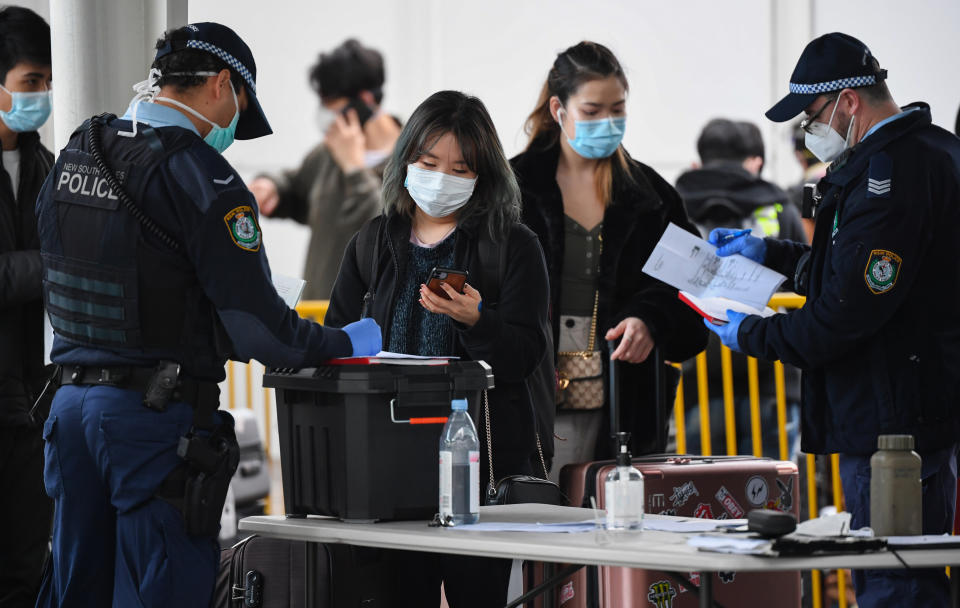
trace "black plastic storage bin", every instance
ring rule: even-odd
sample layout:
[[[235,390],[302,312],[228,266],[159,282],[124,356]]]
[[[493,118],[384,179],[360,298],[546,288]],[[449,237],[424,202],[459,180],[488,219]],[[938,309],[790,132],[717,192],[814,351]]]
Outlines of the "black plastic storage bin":
[[[289,515],[331,515],[346,520],[385,520],[430,519],[438,510],[438,452],[440,435],[453,398],[467,398],[471,417],[478,424],[482,390],[494,386],[491,368],[483,361],[453,361],[443,365],[400,365],[388,364],[330,365],[294,371],[270,370],[264,377],[264,387],[277,389],[277,411],[285,511]]]

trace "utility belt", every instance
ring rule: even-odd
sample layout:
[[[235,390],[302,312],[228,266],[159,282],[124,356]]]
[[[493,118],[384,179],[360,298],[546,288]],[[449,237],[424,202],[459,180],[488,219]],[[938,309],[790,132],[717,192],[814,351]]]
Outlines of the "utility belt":
[[[216,383],[209,381],[200,381],[180,375],[179,365],[173,362],[162,361],[156,368],[121,366],[100,367],[96,366],[60,366],[54,373],[53,381],[55,386],[71,385],[100,385],[133,390],[144,393],[143,403],[145,407],[160,412],[164,411],[170,401],[181,401],[189,403],[195,410],[194,424],[206,428],[212,427],[212,414],[219,406],[219,390]]]
[[[117,367],[79,366],[58,367],[52,379],[53,385],[103,385],[143,392],[143,406],[162,413],[170,401],[184,401],[194,408],[193,424],[188,433],[179,439],[177,454],[183,461],[163,480],[154,495],[171,504],[181,512],[188,534],[196,536],[214,536],[218,534],[221,514],[230,482],[239,464],[239,447],[234,431],[232,418],[225,411],[220,414],[227,420],[219,425],[214,422],[214,414],[219,406],[219,388],[215,382],[202,381],[180,376],[180,365],[170,361],[162,361],[154,368],[115,366]]]

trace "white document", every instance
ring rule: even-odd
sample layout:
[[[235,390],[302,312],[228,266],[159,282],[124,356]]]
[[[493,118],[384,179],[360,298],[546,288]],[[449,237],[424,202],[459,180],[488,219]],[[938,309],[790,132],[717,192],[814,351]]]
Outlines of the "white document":
[[[439,357],[431,356],[422,356],[384,351],[380,351],[375,356],[376,358],[385,359],[399,359],[420,360],[439,359],[454,360],[459,358],[455,356],[443,356]]]
[[[704,551],[737,554],[760,555],[772,555],[772,542],[768,539],[746,538],[739,536],[724,536],[703,535],[690,537],[686,544]]]
[[[649,275],[699,298],[723,297],[743,303],[757,310],[763,310],[770,298],[787,278],[741,255],[722,257],[716,255],[716,247],[671,223],[667,228],[642,270]]]
[[[290,308],[295,308],[299,301],[306,283],[305,280],[274,273],[272,276],[273,284],[277,292]]]
[[[643,530],[651,530],[681,533],[695,533],[712,532],[723,529],[739,527],[747,524],[747,519],[734,519],[722,520],[695,518],[679,518],[675,517],[653,518],[644,518]]]
[[[481,522],[453,527],[448,529],[466,531],[487,531],[530,532],[565,533],[576,533],[597,530],[595,520],[588,520],[580,522],[527,523],[511,522]]]

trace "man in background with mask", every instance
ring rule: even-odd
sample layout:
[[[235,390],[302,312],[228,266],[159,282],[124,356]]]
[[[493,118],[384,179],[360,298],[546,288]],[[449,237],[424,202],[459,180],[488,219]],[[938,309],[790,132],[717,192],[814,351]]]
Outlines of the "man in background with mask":
[[[42,486],[43,450],[40,424],[46,412],[42,406],[31,414],[31,409],[44,385],[42,271],[34,207],[37,195],[53,163],[53,156],[41,143],[37,131],[50,116],[51,54],[49,25],[38,15],[27,8],[7,7],[0,10],[0,142],[2,146],[2,169],[0,173],[0,487],[5,498],[0,502],[0,520],[15,523],[7,528],[0,546],[0,608],[32,607],[35,602],[49,537],[52,505]]]
[[[256,68],[250,48],[230,29],[217,23],[195,23],[168,32],[159,41],[149,78],[135,87],[137,93],[123,119],[103,114],[86,122],[72,136],[39,195],[37,213],[44,269],[44,300],[55,335],[52,358],[60,367],[53,380],[59,387],[44,425],[46,490],[55,502],[53,554],[37,606],[208,606],[219,561],[217,539],[220,511],[239,456],[230,415],[217,411],[226,358],[244,361],[255,358],[271,367],[306,367],[333,356],[370,355],[380,350],[380,329],[369,318],[336,330],[299,318],[274,289],[259,227],[256,201],[221,154],[234,140],[258,138],[272,132],[256,96]]]
[[[381,111],[385,78],[384,62],[380,52],[350,38],[328,53],[323,53],[310,71],[310,81],[320,100],[317,123],[324,140],[309,153],[298,169],[283,172],[275,176],[260,176],[250,183],[250,188],[256,197],[263,215],[273,217],[287,217],[311,227],[311,238],[307,253],[304,276],[307,282],[304,291],[304,299],[329,299],[339,268],[339,264],[349,240],[365,222],[381,211],[381,186],[385,165],[400,134],[400,124],[394,117]]]
[[[931,123],[930,106],[920,102],[899,109],[885,84],[886,74],[865,44],[847,35],[832,32],[806,46],[791,77],[790,93],[766,113],[769,119],[784,123],[804,111],[807,146],[820,160],[831,163],[814,196],[816,228],[812,245],[748,236],[736,237],[719,247],[719,255],[741,254],[787,275],[786,288],[808,296],[803,309],[766,318],[731,312],[728,325],[710,326],[729,347],[757,357],[780,360],[803,369],[802,450],[809,453],[840,453],[840,471],[852,529],[870,525],[870,460],[881,434],[910,434],[922,459],[924,535],[951,532],[956,498],[956,451],[960,430],[960,317],[955,313],[960,296],[960,139]],[[926,570],[854,571],[858,606],[947,606],[951,595],[943,568]],[[714,244],[731,231],[717,228],[709,237]]]

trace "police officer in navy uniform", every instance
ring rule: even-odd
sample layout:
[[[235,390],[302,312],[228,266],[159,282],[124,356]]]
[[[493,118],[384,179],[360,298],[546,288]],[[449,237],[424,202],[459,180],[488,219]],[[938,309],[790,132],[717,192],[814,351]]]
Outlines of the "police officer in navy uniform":
[[[832,163],[814,195],[816,228],[812,245],[743,235],[721,245],[719,255],[740,253],[788,276],[785,286],[807,296],[804,308],[768,318],[729,312],[731,321],[723,326],[710,326],[727,346],[753,356],[784,361],[803,369],[802,450],[809,453],[840,453],[840,471],[852,529],[869,525],[870,460],[881,434],[912,434],[922,459],[924,534],[943,534],[952,530],[956,493],[956,451],[960,428],[960,317],[955,313],[960,291],[960,139],[931,123],[930,106],[918,102],[899,109],[885,86],[886,73],[863,42],[844,34],[830,33],[809,43],[791,76],[790,93],[766,113],[769,119],[784,123],[804,111],[807,147],[823,161]],[[947,606],[950,595],[943,568],[926,570],[860,571],[853,574],[860,608],[879,606]],[[709,237],[715,245],[729,230],[716,228]]]
[[[226,359],[257,359],[270,366],[304,367],[329,357],[373,354],[380,349],[380,330],[371,319],[333,330],[302,319],[285,304],[272,285],[254,198],[221,153],[235,139],[252,139],[272,133],[256,96],[256,69],[250,49],[231,29],[217,23],[198,23],[167,32],[159,42],[149,78],[135,87],[138,93],[123,118],[103,116],[89,120],[74,133],[41,191],[37,206],[44,270],[44,299],[56,335],[51,359],[61,367],[53,382],[60,385],[42,433],[46,442],[44,480],[48,494],[56,501],[52,558],[37,606],[208,606],[218,562],[216,521],[237,459],[230,415],[215,411]]]

